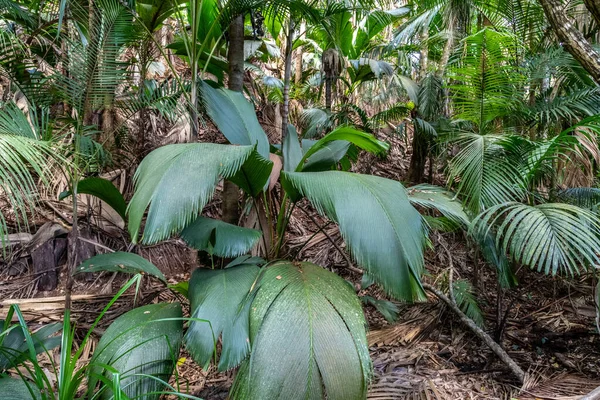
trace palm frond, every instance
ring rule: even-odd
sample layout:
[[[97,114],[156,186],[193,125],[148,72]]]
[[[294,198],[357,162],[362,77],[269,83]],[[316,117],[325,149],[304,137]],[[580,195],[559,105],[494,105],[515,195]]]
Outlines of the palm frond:
[[[493,229],[495,233],[499,247],[517,262],[548,274],[565,273],[573,275],[592,266],[596,266],[600,260],[597,251],[600,245],[600,225],[596,215],[587,210],[571,205],[559,203],[549,203],[533,206],[512,202],[508,202],[490,208],[478,216],[472,224],[472,229],[482,236]]]
[[[471,220],[465,211],[461,202],[456,199],[456,195],[441,187],[425,184],[420,184],[406,189],[409,201],[414,205],[427,209],[437,211],[455,223],[465,227],[469,225]]]
[[[134,177],[135,185],[135,192],[128,207],[129,221],[129,231],[133,241],[137,242],[143,216],[149,205],[148,215],[142,240],[145,243],[156,243],[185,228],[199,213],[211,198],[220,179],[233,177],[242,167],[254,151],[254,146],[236,146],[201,143],[179,144],[163,146],[149,154],[140,164]]]
[[[295,189],[308,198],[320,213],[327,216],[339,224],[341,234],[358,265],[365,269],[387,292],[397,298],[410,301],[422,298],[423,292],[419,281],[423,265],[424,228],[421,217],[408,200],[404,187],[398,182],[378,177],[337,171],[318,172],[284,173],[285,177]]]
[[[50,172],[48,168],[49,163],[55,156],[50,143],[41,141],[27,137],[5,134],[0,134],[0,192],[8,201],[19,225],[28,222],[28,212],[32,212],[38,193],[38,180],[43,185],[48,184]],[[4,247],[4,239],[7,232],[6,219],[3,210],[0,216],[0,234],[2,238],[2,247]]]
[[[556,192],[556,200],[579,207],[595,211],[597,211],[600,203],[600,189],[593,187],[578,187],[574,188],[569,188]]]
[[[117,318],[107,329],[100,340],[90,363],[88,386],[88,394],[92,396],[99,382],[103,398],[111,398],[113,386],[119,388],[130,398],[142,396],[148,399],[157,400],[165,388],[164,382],[168,382],[177,361],[182,338],[183,323],[181,305],[177,303],[158,303],[136,308]],[[112,381],[118,377],[119,381]]]
[[[469,133],[458,134],[455,141],[461,148],[460,152],[452,159],[449,165],[449,181],[456,184],[456,192],[463,197],[468,208],[476,213],[491,206],[509,201],[522,199],[524,195],[524,187],[518,171],[515,166],[506,161],[504,149],[498,144],[502,137]]]
[[[454,299],[458,307],[472,320],[479,326],[483,328],[484,322],[483,314],[480,308],[472,286],[468,281],[460,279],[453,282],[453,287]]]
[[[222,351],[218,366],[219,371],[231,369],[238,365],[246,356],[250,350],[249,335],[249,304],[244,304],[258,276],[260,269],[255,265],[244,265],[246,264],[220,270],[196,269],[193,273],[189,286],[189,292],[192,320],[184,338],[186,347],[196,362],[205,368],[214,356],[218,338],[222,335]]]
[[[237,374],[231,394],[232,399],[308,398],[313,399],[327,398],[332,399],[359,399],[365,397],[371,370],[371,366],[366,339],[365,323],[361,305],[352,287],[337,275],[313,264],[302,263],[279,262],[265,268],[257,284],[255,297],[252,303],[250,315],[250,341],[252,345],[252,352]]]
[[[463,53],[453,59],[449,65],[449,78],[456,83],[450,86],[454,103],[457,109],[457,117],[474,123],[482,134],[495,129],[494,121],[510,116],[521,107],[521,98],[517,89],[519,81],[523,79],[516,68],[508,61],[507,54],[512,54],[517,41],[513,36],[490,29],[483,30],[463,40]]]

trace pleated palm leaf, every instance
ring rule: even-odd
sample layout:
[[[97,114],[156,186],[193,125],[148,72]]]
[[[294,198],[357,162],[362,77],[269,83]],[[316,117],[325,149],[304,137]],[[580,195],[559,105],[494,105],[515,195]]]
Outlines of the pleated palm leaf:
[[[292,198],[299,199],[293,192],[297,190],[300,194],[308,198],[320,213],[330,218],[339,225],[341,234],[347,243],[348,249],[360,267],[364,268],[386,292],[397,298],[412,301],[424,298],[424,293],[419,282],[423,267],[423,248],[425,240],[425,229],[420,215],[412,206],[402,185],[398,182],[374,176],[337,171],[323,172],[284,172],[284,186]]]
[[[513,163],[507,162],[507,153],[500,143],[506,138],[494,135],[481,135],[473,133],[462,133],[457,136],[454,142],[461,148],[460,152],[449,162],[449,181],[451,186],[455,186],[457,194],[463,197],[465,203],[470,210],[477,214],[484,209],[497,204],[512,201],[519,201],[525,197],[524,182],[521,177],[521,173]]]
[[[7,200],[18,228],[27,226],[28,216],[32,213],[39,192],[39,188],[49,184],[51,175],[50,165],[52,161],[62,159],[56,154],[52,142],[40,140],[41,133],[34,126],[30,124],[27,117],[13,104],[9,103],[0,113],[0,192]],[[8,230],[5,207],[0,215],[0,234],[3,250]]]
[[[54,75],[55,84],[64,100],[78,110],[80,116],[85,124],[91,125],[91,116],[93,111],[104,110],[112,108],[118,87],[131,76],[127,69],[128,64],[119,60],[119,56],[125,45],[132,43],[140,37],[141,33],[140,26],[136,24],[131,11],[126,5],[116,0],[101,0],[96,3],[91,14],[81,5],[75,2],[69,3],[70,9],[76,24],[82,24],[81,33],[78,39],[63,38],[68,49],[67,56],[68,75],[58,73]]]
[[[222,178],[235,180],[239,184],[248,187],[245,183],[234,178],[248,161],[256,186],[263,188],[268,178],[272,163],[261,158],[252,157],[254,146],[235,146],[201,143],[164,146],[152,152],[142,161],[134,177],[135,185],[135,193],[129,204],[127,212],[129,216],[129,231],[134,242],[138,241],[142,220],[146,210],[149,209],[142,239],[142,243],[154,243],[167,239],[172,235],[180,232],[198,217],[199,213],[212,197],[217,185]],[[186,236],[193,235],[189,231]]]
[[[250,357],[245,361],[236,377],[231,395],[233,399],[340,399],[364,399],[371,374],[371,366],[366,339],[365,324],[360,302],[351,286],[340,277],[316,265],[309,263],[278,262],[266,268],[257,283],[250,313],[250,339],[252,350]]]
[[[558,191],[556,195],[557,200],[563,203],[571,204],[576,206],[594,211],[597,211],[600,204],[600,188],[592,187],[575,187]]]
[[[547,203],[534,206],[513,202],[507,202],[490,208],[478,216],[474,221],[471,230],[483,237],[491,230],[496,234],[497,245],[515,261],[547,274],[555,274],[560,273],[573,275],[598,265],[600,257],[597,253],[600,243],[600,225],[596,214],[573,205],[558,203]]]
[[[449,65],[449,77],[454,83],[450,87],[456,109],[457,119],[472,122],[479,133],[497,133],[499,122],[513,118],[516,110],[520,110],[522,101],[518,89],[523,79],[517,68],[512,65],[507,55],[514,53],[516,46],[516,39],[513,35],[499,32],[486,28],[475,34],[467,37],[463,41],[462,45],[464,49],[463,53],[454,58]]]

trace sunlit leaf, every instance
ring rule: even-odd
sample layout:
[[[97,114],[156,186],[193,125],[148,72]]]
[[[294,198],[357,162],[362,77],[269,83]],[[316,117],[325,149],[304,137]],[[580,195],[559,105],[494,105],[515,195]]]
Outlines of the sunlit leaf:
[[[129,231],[133,242],[137,242],[143,216],[149,205],[148,215],[142,239],[143,243],[154,243],[163,240],[180,231],[197,217],[199,213],[211,198],[220,179],[233,177],[248,159],[254,150],[253,146],[238,146],[201,143],[176,144],[160,147],[152,152],[142,161],[135,174],[135,192],[128,207],[129,221]]]

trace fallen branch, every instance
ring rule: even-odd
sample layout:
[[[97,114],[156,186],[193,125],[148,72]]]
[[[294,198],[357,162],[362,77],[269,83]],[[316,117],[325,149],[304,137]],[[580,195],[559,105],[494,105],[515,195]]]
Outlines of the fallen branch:
[[[586,395],[585,395],[578,400],[599,400],[600,398],[600,387],[598,387]]]
[[[423,287],[435,295],[441,300],[457,314],[462,322],[473,331],[473,333],[481,339],[509,368],[518,379],[521,384],[524,383],[526,375],[519,365],[502,349],[500,345],[493,340],[487,333],[480,328],[469,318],[465,315],[455,303],[440,291],[433,286],[425,283],[423,283]]]

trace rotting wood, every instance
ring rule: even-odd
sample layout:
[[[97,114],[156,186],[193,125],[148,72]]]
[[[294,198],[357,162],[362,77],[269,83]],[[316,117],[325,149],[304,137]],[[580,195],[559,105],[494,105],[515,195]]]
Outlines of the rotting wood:
[[[42,291],[50,291],[55,289],[58,284],[58,268],[56,264],[56,258],[54,252],[54,240],[49,240],[36,248],[31,254],[34,274],[39,277],[38,284],[38,289]]]
[[[435,295],[447,305],[455,313],[459,316],[460,320],[494,352],[510,369],[522,385],[526,378],[526,374],[523,370],[504,350],[501,346],[497,343],[484,331],[480,328],[460,310],[460,308],[438,289],[429,284],[423,283],[423,287]]]
[[[0,320],[6,317],[9,307],[14,304],[19,305],[21,311],[27,321],[36,321],[40,322],[57,321],[61,320],[65,305],[65,296],[55,296],[43,298],[27,298],[7,299],[0,301]],[[93,302],[102,301],[108,302],[113,296],[110,294],[87,294],[83,295],[71,295],[72,302],[88,304]],[[133,294],[125,294],[120,297],[121,300],[133,297]],[[16,316],[13,316],[13,320],[16,320]]]

